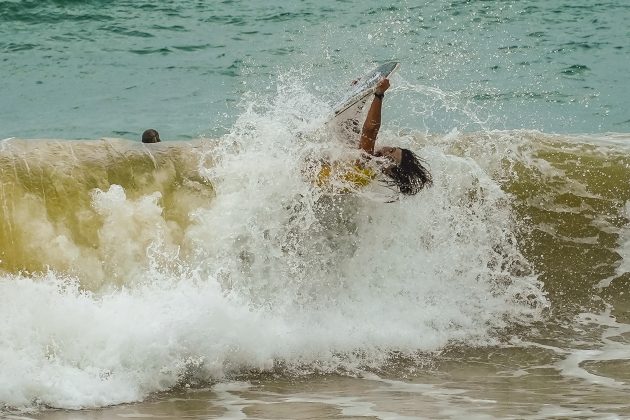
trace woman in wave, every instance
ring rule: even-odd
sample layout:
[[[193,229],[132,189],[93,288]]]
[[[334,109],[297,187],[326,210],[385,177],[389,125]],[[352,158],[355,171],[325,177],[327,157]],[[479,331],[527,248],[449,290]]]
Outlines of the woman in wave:
[[[410,150],[397,147],[385,146],[375,150],[376,139],[381,125],[381,114],[385,91],[390,87],[389,79],[383,79],[375,88],[374,96],[360,135],[359,148],[366,153],[365,160],[372,156],[385,158],[387,163],[382,167],[382,173],[388,177],[387,184],[398,189],[403,195],[414,195],[424,187],[432,185],[432,177],[428,169],[423,166],[419,157]],[[339,171],[329,165],[323,165],[317,177],[317,185],[322,186],[330,184],[332,178],[336,178],[346,184],[352,184],[356,187],[362,187],[370,183],[376,174],[372,169],[364,164],[362,159],[349,168]]]

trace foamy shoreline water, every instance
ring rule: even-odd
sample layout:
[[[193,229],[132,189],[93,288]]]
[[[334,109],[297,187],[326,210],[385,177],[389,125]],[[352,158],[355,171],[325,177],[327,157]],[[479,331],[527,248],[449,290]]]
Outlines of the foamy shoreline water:
[[[389,418],[455,418],[465,416],[476,418],[553,418],[587,415],[592,418],[626,417],[630,412],[630,407],[623,399],[628,385],[613,384],[598,370],[585,381],[576,383],[574,374],[582,370],[577,364],[591,361],[588,356],[582,357],[577,349],[572,353],[550,348],[522,347],[517,345],[473,350],[452,349],[426,357],[421,369],[402,363],[377,373],[364,372],[358,376],[318,375],[299,378],[278,378],[268,374],[244,380],[219,383],[207,388],[179,390],[153,396],[143,403],[80,412],[50,411],[25,417],[50,420],[71,417],[78,419],[145,417],[191,418],[331,418],[364,417]],[[627,327],[612,322],[608,333],[627,331]],[[605,361],[614,362],[614,354],[612,359],[599,358],[601,368],[605,368]],[[624,380],[623,372],[615,375],[618,380]],[[585,397],[591,402],[584,404]],[[532,352],[536,354],[534,362]]]

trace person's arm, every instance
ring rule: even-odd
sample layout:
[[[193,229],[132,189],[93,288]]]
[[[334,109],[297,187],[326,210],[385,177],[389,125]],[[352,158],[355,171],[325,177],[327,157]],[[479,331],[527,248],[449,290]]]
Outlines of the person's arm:
[[[375,94],[362,129],[359,148],[370,154],[374,153],[375,142],[381,125],[381,113],[383,97],[384,92],[388,89],[390,85],[388,79],[383,79],[377,86],[375,90]]]

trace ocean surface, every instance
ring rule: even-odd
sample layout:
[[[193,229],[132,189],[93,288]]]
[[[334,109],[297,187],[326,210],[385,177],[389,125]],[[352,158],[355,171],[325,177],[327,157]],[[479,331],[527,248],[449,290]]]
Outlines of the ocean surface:
[[[393,419],[440,418],[630,418],[630,35],[628,1],[436,1],[430,2],[316,1],[5,1],[0,2],[0,417],[25,419],[196,418],[370,418]],[[357,78],[390,59],[402,63],[386,95],[379,144],[408,147],[424,157],[435,183],[414,197],[398,197],[378,178],[366,189],[342,188],[333,192],[317,187],[308,176],[312,163],[328,157],[357,157],[327,127],[333,105]],[[164,142],[147,146],[139,141],[142,131],[157,128]]]

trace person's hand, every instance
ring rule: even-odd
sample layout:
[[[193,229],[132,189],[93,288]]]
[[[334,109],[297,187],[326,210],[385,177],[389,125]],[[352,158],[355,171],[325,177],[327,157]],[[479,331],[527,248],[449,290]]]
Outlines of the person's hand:
[[[384,94],[385,91],[390,87],[390,83],[388,79],[386,78],[379,82],[375,89],[375,93],[378,94]]]

